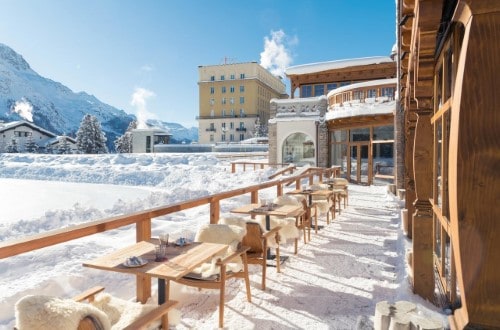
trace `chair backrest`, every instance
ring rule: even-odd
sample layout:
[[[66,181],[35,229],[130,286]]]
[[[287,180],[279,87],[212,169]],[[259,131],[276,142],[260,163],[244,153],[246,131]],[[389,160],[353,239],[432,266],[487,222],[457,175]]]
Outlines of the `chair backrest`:
[[[296,205],[299,203],[300,203],[298,199],[293,196],[289,195],[283,195],[275,198],[273,202],[274,203],[281,206],[284,205]]]
[[[262,237],[263,231],[259,223],[255,222],[246,222],[246,234],[242,240],[242,245],[250,247],[249,253],[264,253],[263,241]]]
[[[332,180],[332,184],[337,186],[344,185],[348,185],[348,183],[349,183],[347,179],[343,178],[335,178]]]

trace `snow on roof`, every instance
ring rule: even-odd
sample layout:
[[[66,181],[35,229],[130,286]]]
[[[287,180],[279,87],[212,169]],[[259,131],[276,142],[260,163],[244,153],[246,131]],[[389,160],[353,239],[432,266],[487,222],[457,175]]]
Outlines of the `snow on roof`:
[[[0,132],[3,132],[16,127],[25,125],[30,127],[34,130],[36,130],[50,137],[54,137],[57,135],[36,125],[30,122],[22,120],[19,121],[15,121],[7,123],[1,123],[0,126]]]
[[[353,117],[366,115],[387,114],[394,113],[396,106],[396,100],[384,102],[378,103],[350,103],[346,102],[343,106],[337,106],[329,109],[329,110],[325,115],[325,120],[331,120],[343,118]]]
[[[269,102],[273,102],[282,105],[291,104],[295,104],[299,103],[302,104],[306,104],[310,103],[313,104],[318,103],[321,99],[325,99],[327,97],[324,95],[320,95],[322,96],[303,98],[298,98],[278,99],[274,98]]]
[[[326,71],[329,70],[360,66],[394,62],[390,57],[386,56],[376,56],[374,57],[369,57],[353,59],[349,59],[339,60],[324,62],[313,63],[289,67],[285,69],[285,73],[287,76],[292,75],[306,74]]]
[[[390,79],[386,79],[372,80],[364,82],[356,83],[340,87],[332,90],[327,94],[327,98],[330,98],[332,95],[347,91],[348,90],[372,86],[376,86],[388,84],[394,84],[394,86],[397,82],[397,78],[388,78]]]

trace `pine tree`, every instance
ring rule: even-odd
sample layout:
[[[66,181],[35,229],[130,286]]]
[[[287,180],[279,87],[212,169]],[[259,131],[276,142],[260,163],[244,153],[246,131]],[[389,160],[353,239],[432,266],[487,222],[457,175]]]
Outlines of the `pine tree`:
[[[35,142],[32,135],[30,134],[25,144],[25,150],[29,153],[36,153],[38,150],[38,146]]]
[[[83,117],[80,126],[76,134],[77,146],[78,150],[82,153],[87,154],[97,154],[108,153],[108,150],[106,146],[106,138],[103,132],[100,124],[97,118],[94,116],[88,114]]]
[[[7,152],[10,153],[18,153],[19,151],[17,139],[14,137],[12,137],[12,138],[8,145],[7,146]]]
[[[58,153],[61,154],[71,154],[71,149],[66,136],[64,135],[59,138],[58,149]]]
[[[118,153],[131,153],[132,151],[133,138],[132,135],[132,130],[137,128],[137,122],[138,121],[134,120],[129,123],[129,124],[128,128],[122,136],[118,138],[114,141],[115,148]]]

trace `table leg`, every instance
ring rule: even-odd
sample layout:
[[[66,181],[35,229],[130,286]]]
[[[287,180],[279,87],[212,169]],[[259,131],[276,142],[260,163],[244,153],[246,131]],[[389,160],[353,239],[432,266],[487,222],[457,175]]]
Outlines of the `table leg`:
[[[158,305],[159,305],[163,304],[166,300],[166,290],[165,279],[158,278]]]
[[[270,215],[266,214],[265,217],[266,225],[266,229],[268,232],[271,228],[270,227]],[[266,255],[267,260],[272,259],[271,252],[269,248],[267,250],[267,257]]]

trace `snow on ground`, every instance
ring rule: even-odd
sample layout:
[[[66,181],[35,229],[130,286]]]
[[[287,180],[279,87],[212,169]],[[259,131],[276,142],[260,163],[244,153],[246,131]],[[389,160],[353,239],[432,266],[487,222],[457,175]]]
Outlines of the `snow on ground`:
[[[260,268],[251,264],[252,303],[246,302],[242,280],[229,282],[226,294],[225,325],[228,329],[348,329],[373,325],[374,306],[379,301],[409,300],[418,304],[422,312],[445,319],[439,310],[412,293],[409,287],[404,257],[408,243],[401,233],[398,201],[381,186],[366,187],[351,185],[349,206],[333,223],[314,234],[307,245],[299,244],[299,253],[294,256],[292,242],[284,244],[283,253],[290,257],[279,274],[269,268],[266,292],[260,289]],[[0,242],[83,222],[158,206],[232,189],[264,181],[274,170],[268,169],[231,174],[229,162],[219,160],[212,154],[67,155],[22,155],[0,154]],[[0,329],[12,329],[14,322],[14,306],[16,301],[27,294],[44,294],[69,297],[95,285],[104,285],[107,292],[126,299],[134,299],[135,279],[128,275],[84,268],[82,263],[135,241],[135,226],[129,226],[115,230],[0,260]],[[211,329],[217,326],[218,293],[175,286],[171,297],[181,301],[182,322],[176,329]],[[172,235],[194,233],[200,224],[209,222],[208,205],[153,219],[153,236],[167,231]],[[221,202],[221,216],[228,215],[230,209],[250,201],[248,195]],[[265,189],[260,196],[266,198],[274,197],[275,189]]]

